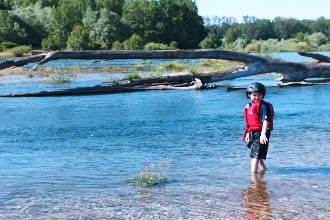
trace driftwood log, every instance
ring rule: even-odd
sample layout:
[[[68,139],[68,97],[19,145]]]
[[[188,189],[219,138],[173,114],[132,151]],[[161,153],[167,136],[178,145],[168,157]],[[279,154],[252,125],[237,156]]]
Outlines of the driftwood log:
[[[72,96],[87,95],[108,94],[143,91],[152,90],[195,90],[202,89],[205,87],[200,80],[196,78],[194,81],[192,81],[190,86],[178,86],[166,85],[146,86],[148,87],[142,86],[130,86],[130,83],[119,84],[115,85],[111,84],[106,84],[98,85],[87,87],[80,87],[69,89],[56,90],[44,91],[33,92],[21,93],[10,94],[0,95],[0,97],[33,97],[56,96]]]
[[[241,62],[245,64],[244,68],[236,68],[225,71],[214,72],[201,74],[191,74],[170,76],[145,78],[117,83],[97,85],[97,86],[51,91],[1,95],[1,97],[36,96],[48,96],[81,95],[126,92],[135,91],[173,89],[195,89],[214,88],[208,85],[209,83],[249,76],[268,73],[277,73],[283,76],[280,78],[281,86],[298,85],[296,84],[307,85],[309,84],[303,81],[307,78],[323,78],[330,79],[330,72],[329,57],[320,54],[312,53],[299,53],[299,55],[312,57],[320,62],[312,64],[289,62],[270,60],[257,56],[248,54],[229,51],[224,51],[209,49],[211,50],[173,50],[151,51],[80,51],[60,51],[36,53],[26,57],[10,59],[0,63],[0,69],[22,66],[31,63],[38,63],[32,68],[35,69],[40,65],[53,60],[64,59],[83,59],[96,60],[100,59],[104,60],[125,59],[199,59],[203,58],[208,59],[218,59]]]

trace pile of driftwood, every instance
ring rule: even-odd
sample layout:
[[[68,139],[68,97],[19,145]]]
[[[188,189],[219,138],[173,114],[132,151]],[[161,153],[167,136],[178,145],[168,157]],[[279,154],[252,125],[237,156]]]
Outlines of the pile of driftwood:
[[[113,60],[117,59],[217,59],[236,61],[244,64],[246,66],[223,71],[199,74],[173,75],[169,76],[145,78],[112,83],[93,86],[59,90],[13,94],[0,95],[0,97],[42,96],[86,95],[128,92],[149,90],[188,89],[199,89],[216,88],[209,83],[249,76],[268,73],[277,73],[282,75],[279,86],[306,85],[311,85],[316,83],[303,81],[308,78],[317,78],[330,79],[330,57],[315,53],[310,53],[300,52],[299,54],[303,56],[311,57],[318,61],[314,63],[300,63],[270,60],[257,56],[248,54],[229,51],[211,50],[173,50],[151,51],[86,51],[69,51],[39,52],[26,57],[10,59],[0,63],[0,70],[6,68],[23,66],[30,63],[38,63],[32,68],[35,69],[40,65],[52,60],[63,59]],[[330,82],[321,82],[325,84]]]

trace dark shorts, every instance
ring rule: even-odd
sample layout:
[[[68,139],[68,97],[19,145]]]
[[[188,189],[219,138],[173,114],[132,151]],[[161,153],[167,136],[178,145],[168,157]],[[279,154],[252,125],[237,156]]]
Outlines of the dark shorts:
[[[250,134],[250,140],[248,144],[247,143],[247,147],[251,149],[250,156],[252,158],[262,159],[266,159],[268,149],[268,145],[270,137],[271,132],[269,131],[267,131],[266,136],[268,138],[268,142],[265,144],[261,144],[260,141],[261,131],[252,131]]]

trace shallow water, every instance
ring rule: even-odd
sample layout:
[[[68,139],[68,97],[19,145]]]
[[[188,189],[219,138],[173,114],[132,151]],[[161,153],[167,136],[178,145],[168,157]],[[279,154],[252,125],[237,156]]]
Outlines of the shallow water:
[[[243,130],[242,108],[247,101],[243,90],[228,92],[224,89],[197,91],[153,91],[121,94],[69,97],[23,98],[1,98],[0,116],[2,124],[0,132],[0,219],[202,219],[242,219],[251,215],[259,215],[265,218],[282,219],[330,219],[329,197],[330,191],[329,183],[330,179],[329,142],[330,122],[329,85],[285,88],[268,87],[266,100],[272,102],[276,112],[275,129],[271,136],[269,152],[266,162],[268,170],[264,177],[251,181],[249,170],[249,157],[248,150],[240,140]],[[170,180],[165,184],[149,188],[129,185],[122,180],[134,177],[144,168],[164,162],[169,162],[167,174]],[[13,88],[38,90],[40,86],[56,89],[56,85],[28,83],[26,84],[2,84],[0,90],[1,94],[11,92]],[[254,79],[269,85],[273,84],[273,78],[268,76],[253,77],[230,81],[235,85],[245,85]]]

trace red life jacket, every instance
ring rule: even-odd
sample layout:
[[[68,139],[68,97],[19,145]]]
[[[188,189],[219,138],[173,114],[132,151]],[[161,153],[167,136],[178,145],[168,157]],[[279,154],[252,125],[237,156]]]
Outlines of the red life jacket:
[[[262,129],[262,123],[260,120],[260,109],[262,104],[266,104],[270,109],[271,113],[271,117],[268,124],[268,129],[271,130],[273,129],[273,125],[274,111],[273,104],[263,101],[260,102],[254,103],[251,105],[248,104],[244,109],[244,115],[246,126],[245,132],[243,136],[243,140],[248,132],[253,131],[261,131]]]

